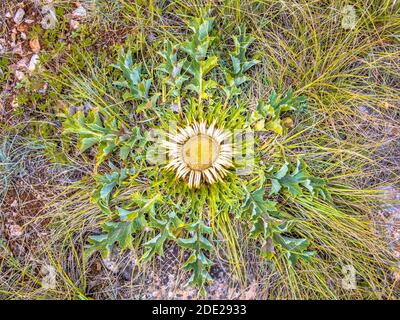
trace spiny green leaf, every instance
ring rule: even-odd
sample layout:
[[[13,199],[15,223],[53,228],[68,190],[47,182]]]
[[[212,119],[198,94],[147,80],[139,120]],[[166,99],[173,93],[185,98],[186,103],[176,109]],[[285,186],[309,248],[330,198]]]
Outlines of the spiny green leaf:
[[[255,122],[259,121],[261,119],[265,119],[265,130],[270,130],[282,136],[287,130],[285,126],[286,124],[281,118],[282,112],[295,111],[300,111],[304,109],[306,105],[306,100],[304,96],[296,97],[293,96],[293,92],[290,88],[284,96],[279,96],[275,90],[272,91],[269,97],[268,101],[260,100],[258,102],[256,110],[257,110],[257,114],[253,113],[252,117],[252,121]]]
[[[117,81],[113,84],[118,87],[126,88],[130,90],[130,96],[125,97],[130,98],[137,100],[146,101],[148,98],[149,91],[151,84],[151,79],[142,80],[142,69],[140,64],[134,65],[131,51],[127,51],[126,55],[122,49],[119,57],[118,64],[112,66],[120,70],[121,70],[125,81]]]
[[[149,199],[149,198],[142,197],[142,195],[138,193],[134,193],[132,196],[132,200],[139,208],[138,210],[143,213],[148,213],[153,216],[155,215],[156,205],[162,202],[162,196],[161,194],[157,194],[153,197]]]
[[[204,250],[212,251],[213,247],[211,243],[203,234],[211,234],[212,230],[211,228],[205,225],[203,221],[200,218],[199,220],[186,226],[187,230],[193,233],[192,237],[187,239],[179,238],[177,244],[186,249],[190,249],[192,252],[190,256],[184,264],[184,269],[193,273],[187,284],[188,285],[195,285],[201,289],[208,282],[212,280],[208,272],[209,269],[213,263],[205,256]]]
[[[120,219],[122,221],[130,221],[134,220],[139,216],[139,212],[137,211],[133,211],[124,209],[124,208],[117,207],[117,211]]]
[[[248,192],[245,200],[243,205],[243,209],[249,211],[253,217],[264,213],[266,214],[271,213],[275,213],[278,211],[276,202],[268,200],[264,200],[265,188],[261,187],[252,193]]]
[[[96,165],[100,165],[119,145],[121,142],[122,136],[119,123],[115,118],[107,113],[103,114],[104,121],[101,119],[100,114],[97,110],[89,110],[89,111],[86,117],[83,111],[79,111],[73,115],[68,117],[64,123],[63,134],[74,134],[78,135],[78,147],[82,153],[97,144],[98,144],[98,148]]]
[[[111,214],[111,211],[109,207],[109,201],[111,197],[112,192],[116,186],[121,185],[124,180],[130,175],[134,173],[134,169],[121,168],[123,169],[111,168],[119,171],[114,171],[108,174],[100,175],[95,178],[97,183],[97,188],[93,193],[91,198],[94,202],[98,204],[102,211]],[[111,162],[109,166],[112,166]]]
[[[234,36],[235,49],[230,53],[230,57],[232,65],[232,68],[223,68],[223,70],[226,80],[228,86],[224,86],[224,90],[229,100],[232,97],[241,93],[241,91],[238,86],[251,79],[243,74],[253,66],[260,62],[256,60],[247,60],[246,56],[246,52],[248,48],[254,39],[246,35],[245,28],[241,27],[239,30],[239,36]]]
[[[184,248],[191,249],[196,249],[197,239],[197,235],[191,238],[187,239],[180,238],[177,242],[178,244],[179,245]]]
[[[170,212],[167,216],[165,220],[158,219],[152,218],[149,225],[159,231],[159,232],[156,236],[145,243],[143,245],[146,249],[143,259],[147,261],[155,254],[162,256],[163,254],[163,247],[166,240],[175,240],[176,238],[174,232],[183,225],[183,222],[176,216],[175,212]]]
[[[207,75],[210,71],[218,65],[218,57],[216,56],[210,56],[212,57],[208,57],[207,59],[200,62],[200,65],[203,76]]]
[[[286,189],[291,195],[296,196],[294,197],[303,195],[302,187],[309,191],[312,196],[322,196],[324,200],[330,200],[329,193],[325,187],[326,185],[325,181],[321,179],[311,176],[307,171],[305,162],[302,160],[298,160],[295,167],[291,165],[293,171],[289,172],[289,163],[285,163],[271,178],[272,186],[270,193],[271,195],[280,193],[282,187]]]
[[[132,249],[132,245],[133,239],[132,234],[136,233],[141,230],[142,230],[145,224],[145,220],[142,216],[131,221],[115,222],[106,222],[103,226],[103,230],[105,233],[99,235],[89,236],[89,244],[86,248],[85,252],[87,257],[90,257],[94,252],[99,251],[103,258],[108,258],[110,255],[115,243],[118,243],[122,251],[123,250],[128,249]]]

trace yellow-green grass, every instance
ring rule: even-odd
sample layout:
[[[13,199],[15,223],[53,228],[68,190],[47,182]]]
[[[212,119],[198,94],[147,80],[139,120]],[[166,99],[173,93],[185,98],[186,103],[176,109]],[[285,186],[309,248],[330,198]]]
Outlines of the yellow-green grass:
[[[299,235],[313,239],[312,246],[318,253],[319,258],[312,264],[302,263],[292,271],[283,258],[277,258],[275,269],[259,258],[253,258],[259,247],[232,219],[233,213],[227,210],[219,212],[213,223],[224,240],[216,253],[217,259],[231,267],[229,272],[233,275],[230,285],[245,288],[253,281],[259,285],[259,298],[278,299],[294,298],[299,299],[359,299],[364,298],[389,299],[398,297],[392,273],[396,270],[395,261],[381,234],[383,228],[375,228],[374,222],[386,201],[383,193],[375,190],[384,185],[396,185],[399,181],[398,164],[381,163],[393,153],[400,134],[398,130],[399,100],[398,94],[400,43],[398,35],[400,29],[399,4],[392,1],[353,1],[358,16],[354,30],[341,29],[341,11],[344,1],[225,1],[222,5],[214,6],[208,1],[176,1],[162,9],[172,18],[167,21],[153,2],[143,2],[120,0],[121,16],[138,26],[128,45],[136,49],[141,61],[157,61],[157,46],[165,39],[182,40],[187,29],[183,22],[189,16],[196,16],[204,5],[210,4],[221,35],[227,39],[237,24],[244,23],[256,40],[252,49],[262,62],[252,73],[253,81],[246,92],[250,107],[254,107],[258,98],[267,97],[272,88],[283,90],[293,86],[297,93],[308,97],[310,110],[306,116],[297,116],[294,120],[296,130],[272,143],[266,138],[259,151],[265,162],[274,161],[270,154],[281,154],[289,157],[300,156],[306,160],[313,174],[327,179],[336,207],[315,199],[297,198],[285,204],[289,214],[297,219],[296,231]],[[67,187],[48,204],[47,213],[35,219],[51,218],[52,241],[43,244],[39,252],[53,262],[66,289],[47,293],[53,298],[77,298],[85,296],[86,263],[82,259],[82,247],[91,232],[98,230],[100,223],[106,219],[90,201],[89,194],[95,187],[94,181],[89,178],[77,186]],[[110,61],[100,62],[97,67],[91,55],[82,51],[82,55],[87,62],[87,69],[80,74],[67,65],[59,75],[49,72],[45,74],[51,83],[61,85],[66,93],[59,98],[69,107],[87,101],[99,108],[106,108],[122,121],[131,112],[119,97],[107,91],[109,74],[104,71]],[[344,265],[352,265],[368,286],[359,285],[356,290],[345,290],[341,285]],[[17,277],[13,286],[3,291],[8,297],[42,298],[41,292],[29,291],[24,281]],[[67,146],[65,152],[73,164],[90,172],[94,165],[85,154],[72,158]],[[142,181],[135,189],[126,189],[119,199],[129,199],[131,193],[148,187],[148,181]],[[99,13],[91,22],[95,28],[102,20]],[[215,199],[211,198],[208,204],[211,217]],[[23,273],[24,268],[14,266],[16,275]],[[146,40],[150,34],[156,38],[152,43]],[[145,127],[147,119],[138,119]],[[104,28],[115,28],[111,22]],[[140,270],[151,267],[145,263]]]

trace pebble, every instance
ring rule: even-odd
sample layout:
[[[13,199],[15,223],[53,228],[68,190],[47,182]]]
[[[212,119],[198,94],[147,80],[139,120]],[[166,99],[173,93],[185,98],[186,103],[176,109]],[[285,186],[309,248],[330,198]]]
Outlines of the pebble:
[[[78,29],[80,24],[79,23],[78,21],[71,19],[70,22],[70,27],[72,30],[76,30]]]
[[[14,21],[17,25],[21,23],[22,23],[23,19],[25,15],[25,10],[21,8],[19,8],[16,13],[14,17]]]
[[[85,18],[87,14],[87,13],[86,9],[82,6],[80,6],[72,12],[72,16],[75,18]]]
[[[30,61],[28,66],[28,70],[31,72],[35,71],[35,70],[37,67],[40,61],[39,60],[39,55],[37,54],[33,54]]]
[[[171,110],[174,112],[179,112],[179,106],[176,104],[172,104],[171,106]]]
[[[53,5],[49,4],[42,7],[42,13],[44,16],[42,20],[41,19],[41,24],[42,28],[46,30],[53,29],[55,28],[57,23],[57,19],[55,9]]]

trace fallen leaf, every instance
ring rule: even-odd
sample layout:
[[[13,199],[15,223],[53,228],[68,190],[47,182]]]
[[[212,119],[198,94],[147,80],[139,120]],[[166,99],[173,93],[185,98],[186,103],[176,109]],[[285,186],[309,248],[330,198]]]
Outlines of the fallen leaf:
[[[24,23],[21,23],[21,24],[17,26],[17,31],[22,32],[27,32],[28,30],[28,25]]]
[[[40,43],[38,38],[36,38],[38,37],[34,38],[29,41],[29,45],[32,51],[32,52],[37,53],[39,52],[41,48]]]

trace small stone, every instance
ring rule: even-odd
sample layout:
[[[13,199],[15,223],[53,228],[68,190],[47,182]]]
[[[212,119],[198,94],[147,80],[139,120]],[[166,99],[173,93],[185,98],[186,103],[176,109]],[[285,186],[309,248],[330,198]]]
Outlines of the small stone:
[[[27,37],[26,33],[22,32],[21,31],[20,36],[22,40],[26,40],[27,38]]]
[[[70,19],[70,28],[73,30],[77,30],[79,27],[80,23],[77,21],[72,19],[71,21]]]
[[[17,30],[14,28],[11,32],[11,41],[14,46],[17,38]]]
[[[179,106],[176,104],[172,104],[171,106],[171,110],[174,112],[179,112]]]
[[[87,12],[85,8],[82,6],[80,6],[72,12],[72,16],[75,18],[81,19],[86,17],[87,16]]]
[[[20,81],[23,79],[24,79],[25,75],[22,71],[17,70],[16,72],[15,70],[15,75],[17,80]]]
[[[54,267],[49,265],[43,265],[40,270],[40,274],[42,275],[41,284],[43,289],[48,290],[54,290],[56,287],[56,283],[57,273]]]
[[[13,108],[14,109],[18,108],[19,106],[19,104],[17,98],[15,97],[12,101],[11,105]]]
[[[53,29],[55,28],[57,23],[57,19],[55,9],[53,5],[50,4],[48,5],[43,6],[42,10],[42,14],[44,15],[43,19],[41,20],[41,24],[42,28],[46,30]]]
[[[28,66],[28,70],[31,72],[35,71],[40,61],[39,59],[39,55],[37,54],[36,54],[32,55],[32,56]]]
[[[18,24],[22,23],[25,13],[25,10],[21,8],[19,8],[16,13],[13,20],[14,20],[15,23]]]
[[[10,12],[7,12],[5,15],[6,18],[11,18],[12,16]]]

